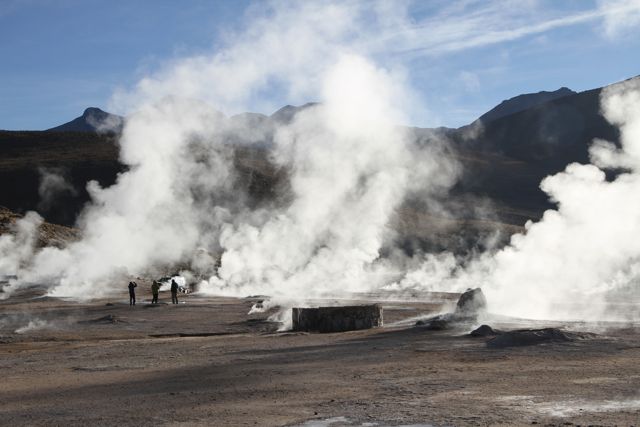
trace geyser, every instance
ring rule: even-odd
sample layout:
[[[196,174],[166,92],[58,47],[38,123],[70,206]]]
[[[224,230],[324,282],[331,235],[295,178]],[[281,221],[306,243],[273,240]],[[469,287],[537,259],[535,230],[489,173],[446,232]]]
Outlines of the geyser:
[[[399,124],[407,122],[414,97],[402,69],[379,67],[352,37],[360,27],[371,25],[362,15],[368,12],[356,4],[278,4],[268,5],[269,13],[252,19],[246,31],[228,39],[227,45],[213,54],[179,60],[140,81],[133,89],[114,95],[114,105],[132,111],[122,129],[120,161],[128,167],[111,187],[103,188],[93,181],[88,187],[92,202],[85,207],[77,223],[82,238],[62,248],[33,249],[25,220],[23,237],[7,243],[6,251],[20,255],[9,267],[9,274],[17,273],[21,281],[5,289],[6,293],[21,283],[34,282],[51,284],[50,295],[89,298],[109,293],[114,284],[130,275],[159,275],[169,266],[181,266],[192,271],[194,277],[210,277],[199,286],[204,291],[236,295],[263,293],[292,299],[370,289],[386,282],[388,263],[380,261],[380,249],[393,235],[388,222],[408,192],[417,191],[426,198],[451,186],[456,178],[455,162],[447,157],[434,155],[440,151],[435,145],[417,147]],[[227,112],[248,110],[250,105],[265,104],[272,89],[296,98],[316,99],[320,102],[298,113],[291,120],[273,121],[263,146],[270,147],[270,162],[288,171],[291,191],[286,202],[253,207],[238,182],[231,141],[252,139],[251,121],[230,120],[210,105]]]
[[[0,275],[18,275],[5,286],[3,296],[25,283],[46,283],[51,295],[89,298],[103,295],[129,275],[160,275],[168,266],[185,268],[194,277],[206,277],[200,287],[203,291],[231,295],[268,294],[292,306],[296,300],[368,290],[417,288],[424,290],[458,291],[481,286],[487,297],[490,312],[515,316],[551,319],[603,319],[612,317],[611,296],[620,291],[637,299],[640,270],[640,201],[631,196],[640,191],[640,79],[635,79],[613,86],[603,92],[602,104],[605,117],[620,128],[622,146],[596,140],[591,149],[592,164],[569,164],[565,171],[544,180],[540,186],[559,207],[546,212],[541,221],[527,224],[525,233],[514,235],[508,247],[460,262],[452,253],[418,254],[408,261],[400,250],[391,246],[385,259],[380,250],[393,239],[390,220],[409,194],[419,194],[426,206],[458,179],[457,164],[435,144],[417,145],[399,124],[406,123],[417,103],[405,72],[398,64],[376,64],[375,43],[368,50],[357,34],[371,34],[371,23],[384,28],[383,9],[375,9],[376,21],[357,4],[310,3],[269,4],[269,14],[253,16],[247,30],[231,38],[216,53],[178,60],[114,96],[114,106],[132,112],[122,129],[120,160],[127,168],[112,187],[102,188],[94,182],[87,187],[92,199],[77,220],[81,238],[62,248],[35,249],[35,233],[41,219],[33,212],[17,223],[15,236],[0,236]],[[271,105],[270,96],[276,90],[291,99],[320,100],[287,120],[273,121],[269,131],[261,134],[273,165],[288,172],[291,190],[283,202],[253,206],[239,184],[231,141],[258,141],[251,120],[231,120],[212,106],[226,113],[250,110],[252,106]],[[418,262],[422,265],[393,284],[388,283]]]
[[[513,235],[509,245],[495,253],[484,253],[462,266],[452,255],[428,255],[420,269],[408,273],[393,289],[413,288],[461,291],[468,287],[481,286],[487,296],[489,312],[532,319],[638,321],[638,310],[624,309],[626,304],[638,304],[640,293],[640,240],[635,237],[640,231],[640,202],[632,195],[640,193],[640,77],[607,87],[601,94],[602,114],[613,124],[619,126],[621,134],[621,147],[605,141],[594,141],[590,149],[591,164],[569,164],[563,172],[542,180],[541,187],[558,206],[557,210],[547,210],[539,222],[527,222],[525,233]],[[611,170],[611,178],[607,179],[605,170]],[[430,271],[438,274],[425,275]]]

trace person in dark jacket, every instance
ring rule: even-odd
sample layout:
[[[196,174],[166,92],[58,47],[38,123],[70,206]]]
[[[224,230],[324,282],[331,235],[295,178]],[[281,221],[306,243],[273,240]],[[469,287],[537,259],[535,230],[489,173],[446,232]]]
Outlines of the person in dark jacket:
[[[129,294],[130,298],[130,305],[133,306],[134,306],[136,301],[135,290],[136,286],[137,288],[137,283],[132,281],[130,281],[128,285]]]
[[[173,278],[171,284],[171,289],[172,303],[174,304],[178,304],[178,299],[177,294],[179,286],[178,285],[177,283]]]
[[[155,280],[154,279],[152,286],[151,285],[152,297],[152,304],[158,304],[158,298],[160,286],[160,283]]]

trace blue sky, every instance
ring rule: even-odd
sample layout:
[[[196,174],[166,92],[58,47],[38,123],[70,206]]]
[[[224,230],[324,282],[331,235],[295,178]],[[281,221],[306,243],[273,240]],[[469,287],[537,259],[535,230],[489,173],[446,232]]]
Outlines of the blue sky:
[[[412,116],[413,126],[459,126],[468,123],[504,99],[523,93],[557,89],[566,86],[579,91],[601,86],[640,74],[640,0],[590,1],[586,0],[422,1],[398,1],[358,3],[364,12],[364,29],[370,24],[372,32],[365,32],[353,46],[360,46],[383,67],[401,67],[430,114]],[[45,129],[65,122],[81,114],[85,107],[96,106],[107,109],[114,90],[132,86],[144,76],[153,73],[167,62],[179,58],[215,53],[229,43],[229,34],[239,34],[251,29],[253,17],[270,4],[263,2],[186,0],[182,1],[0,0],[0,129]],[[250,110],[270,114],[275,106],[313,101],[292,96],[274,86],[268,93],[273,102],[248,105]],[[376,9],[376,15],[367,17],[367,8]]]

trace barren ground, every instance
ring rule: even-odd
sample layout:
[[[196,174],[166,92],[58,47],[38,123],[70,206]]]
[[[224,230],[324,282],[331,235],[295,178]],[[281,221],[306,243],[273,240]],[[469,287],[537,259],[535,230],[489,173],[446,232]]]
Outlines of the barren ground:
[[[452,332],[425,331],[401,320],[438,311],[456,296],[426,295],[421,303],[384,301],[386,327],[373,330],[328,334],[274,332],[276,325],[266,321],[267,314],[246,315],[255,300],[187,295],[181,304],[149,307],[146,286],[138,292],[138,306],[128,306],[126,291],[114,298],[83,303],[36,297],[28,292],[0,302],[0,424],[8,426],[27,425],[169,425],[192,426],[229,425],[424,425],[640,425],[640,329],[628,325],[600,331],[593,339],[500,349],[486,348],[485,339],[468,337],[469,328]],[[95,320],[112,314],[116,322]],[[164,292],[160,300],[170,300]]]

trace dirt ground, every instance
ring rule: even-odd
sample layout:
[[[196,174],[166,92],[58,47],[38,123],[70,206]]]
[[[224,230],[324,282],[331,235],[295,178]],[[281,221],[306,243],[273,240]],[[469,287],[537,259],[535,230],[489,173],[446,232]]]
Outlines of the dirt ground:
[[[329,334],[276,332],[278,325],[268,321],[266,313],[247,315],[256,298],[241,299],[185,295],[177,306],[169,304],[169,295],[161,293],[161,305],[149,307],[147,295],[140,291],[138,305],[129,307],[126,292],[113,298],[83,303],[40,297],[28,292],[0,302],[0,426],[38,425],[203,426],[293,426],[498,425],[640,425],[640,328],[629,325],[611,325],[591,338],[569,342],[497,349],[486,347],[486,338],[472,338],[468,334],[474,324],[452,331],[430,331],[412,326],[417,316],[438,312],[457,298],[453,295],[427,295],[415,301],[382,301],[386,327],[371,330]],[[573,329],[594,330],[593,325],[567,325]]]

